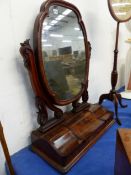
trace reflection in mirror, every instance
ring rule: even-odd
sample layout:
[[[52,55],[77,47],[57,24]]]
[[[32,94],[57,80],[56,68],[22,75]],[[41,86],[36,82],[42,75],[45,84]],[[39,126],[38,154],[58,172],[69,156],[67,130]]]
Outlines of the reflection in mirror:
[[[49,86],[59,99],[64,100],[70,99],[77,95],[81,91],[82,85],[81,83],[84,81],[85,75],[86,60],[85,51],[85,46],[83,34],[76,15],[72,10],[64,8],[65,7],[59,6],[53,6],[55,5],[51,6],[49,10],[49,14],[45,19],[43,23],[42,34],[42,50],[44,66],[46,77],[48,81]]]
[[[116,16],[119,20],[124,20],[122,21],[129,19],[127,18],[131,17],[131,0],[111,0],[111,5]]]

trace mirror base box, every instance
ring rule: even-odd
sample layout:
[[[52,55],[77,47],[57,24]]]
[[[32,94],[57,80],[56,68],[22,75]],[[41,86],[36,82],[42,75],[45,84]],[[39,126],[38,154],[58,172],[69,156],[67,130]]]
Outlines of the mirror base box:
[[[59,171],[63,173],[64,173],[70,170],[70,169],[84,154],[99,138],[114,122],[113,116],[113,112],[108,111],[108,110],[101,106],[96,104],[97,105],[90,105],[85,109],[82,111],[76,113],[72,112],[64,113],[64,120],[60,123],[58,125],[54,126],[46,131],[46,132],[38,129],[32,132],[31,139],[32,137],[32,150],[47,161],[50,164]]]

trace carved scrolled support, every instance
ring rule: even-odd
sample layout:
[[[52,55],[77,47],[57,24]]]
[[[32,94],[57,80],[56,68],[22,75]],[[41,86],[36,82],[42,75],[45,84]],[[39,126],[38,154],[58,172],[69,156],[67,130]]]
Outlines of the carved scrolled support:
[[[25,40],[27,41],[23,41],[25,42],[20,44],[21,45],[20,52],[23,57],[24,63],[24,65],[29,71],[30,67],[30,54],[32,54],[32,52],[33,52],[29,43],[29,39]]]
[[[31,79],[31,83],[35,93],[36,97],[35,101],[36,105],[37,109],[38,107],[38,113],[37,111],[38,116],[37,120],[39,125],[41,126],[39,127],[43,127],[46,124],[48,120],[48,116],[45,103],[44,99],[40,97],[42,96],[40,82],[39,84],[39,79],[37,75],[37,71],[35,66],[35,62],[34,55],[33,51],[29,43],[29,40],[27,40],[22,43],[21,44],[20,52],[23,57],[25,67],[28,69],[30,78]]]
[[[86,89],[83,94],[82,97],[82,99],[83,103],[87,103],[88,99],[89,98],[87,89]]]
[[[58,110],[54,112],[54,116],[57,120],[58,119],[62,118],[63,114],[63,111],[62,110],[58,108]]]
[[[82,86],[84,86],[83,89],[84,87],[84,91],[82,95],[82,99],[83,103],[87,103],[88,99],[89,98],[87,89],[88,85],[88,83],[86,84],[82,83]]]
[[[48,121],[48,115],[47,111],[46,106],[42,98],[40,97],[36,97],[35,102],[37,109],[38,107],[38,113],[37,111],[38,116],[37,120],[39,125],[41,126],[39,127],[43,127]]]
[[[91,43],[88,41],[89,54],[89,58],[91,58],[91,49],[92,51]]]
[[[73,102],[72,105],[73,109],[71,110],[74,112],[76,112],[80,105],[79,100],[77,100]]]
[[[86,83],[82,83],[82,84],[84,91],[82,95],[82,99],[83,103],[87,103],[89,97],[88,94],[88,89],[87,91],[88,87],[88,82]],[[91,54],[91,49],[92,51],[91,44],[88,40],[88,44],[89,54],[88,56],[90,60]]]
[[[52,104],[46,99],[43,93],[43,91],[40,82],[39,77],[37,73],[37,69],[36,67],[34,54],[32,49],[29,43],[29,40],[27,40],[23,43],[21,43],[21,45],[20,52],[23,57],[24,61],[24,64],[27,69],[28,69],[30,78],[31,79],[31,83],[33,88],[36,95],[36,106],[38,109],[38,119],[37,119],[40,126],[44,126],[47,122],[48,120],[48,116],[46,108],[46,106],[51,109],[54,113],[55,118],[59,119],[60,118],[63,116],[63,111]]]
[[[38,75],[36,66],[35,61],[35,59],[33,51],[29,43],[29,39],[27,39],[27,40],[20,44],[21,45],[20,50],[20,52],[23,58],[25,67],[28,69],[31,82],[33,89],[35,93],[36,97],[41,97],[42,95],[41,90],[41,86],[40,84]]]

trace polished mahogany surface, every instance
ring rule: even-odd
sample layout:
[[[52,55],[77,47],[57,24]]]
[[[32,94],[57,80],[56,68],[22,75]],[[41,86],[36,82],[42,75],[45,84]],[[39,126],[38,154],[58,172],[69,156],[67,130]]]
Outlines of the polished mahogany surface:
[[[32,145],[32,149],[49,162],[52,166],[56,168],[60,171],[63,172],[67,172],[85,152],[87,150],[94,144],[97,140],[114,122],[113,117],[113,113],[100,106],[96,104],[97,105],[91,105],[83,110],[82,112],[76,113],[70,112],[66,113],[65,112],[63,117],[64,121],[60,124],[47,131],[42,133],[38,130],[32,132],[32,139],[33,143]]]
[[[20,52],[24,59],[25,66],[28,70],[32,86],[34,90],[36,106],[38,109],[38,115],[37,119],[39,126],[39,128],[32,132],[31,136],[32,144],[31,146],[32,150],[42,157],[54,167],[63,173],[67,172],[81,157],[99,138],[114,122],[113,113],[98,104],[93,105],[88,102],[88,84],[89,62],[91,54],[91,47],[90,43],[87,39],[87,36],[84,24],[79,10],[73,5],[62,0],[47,0],[41,5],[40,12],[36,19],[34,27],[34,49],[31,48],[28,40],[21,44]],[[60,106],[70,105],[71,103],[69,112],[64,112]],[[50,109],[54,115],[53,118],[47,110]]]

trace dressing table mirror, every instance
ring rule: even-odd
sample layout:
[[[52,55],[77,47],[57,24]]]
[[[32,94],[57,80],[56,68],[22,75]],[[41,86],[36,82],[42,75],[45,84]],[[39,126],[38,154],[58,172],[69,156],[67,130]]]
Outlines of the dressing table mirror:
[[[108,94],[104,94],[100,96],[99,103],[99,104],[103,104],[102,103],[104,99],[107,99],[113,102],[114,103],[116,118],[117,123],[120,125],[121,125],[121,122],[118,116],[118,102],[122,108],[126,108],[128,106],[122,104],[122,98],[120,93],[117,93],[116,88],[116,86],[118,78],[117,64],[118,58],[118,52],[119,34],[119,26],[121,22],[126,22],[130,20],[131,18],[131,0],[108,0],[108,4],[109,10],[113,18],[117,21],[116,38],[115,45],[114,56],[114,60],[113,69],[111,75],[111,84],[112,88]]]
[[[87,40],[87,36],[84,24],[79,10],[73,5],[62,0],[48,0],[41,5],[40,12],[37,17],[34,25],[33,50],[31,47],[28,40],[21,44],[20,52],[24,59],[25,66],[28,70],[32,86],[34,90],[36,106],[38,109],[38,115],[37,119],[39,126],[39,128],[32,132],[31,136],[32,144],[31,146],[32,150],[44,159],[50,164],[58,170],[63,173],[67,172],[80,158],[100,137],[114,122],[113,113],[100,105],[88,103],[88,83],[89,63],[91,52],[91,47],[89,41]],[[72,104],[72,110],[63,112],[61,107],[69,105]],[[47,109],[49,109],[54,112],[54,117],[50,120],[50,114]],[[79,102],[81,98],[81,102]]]

